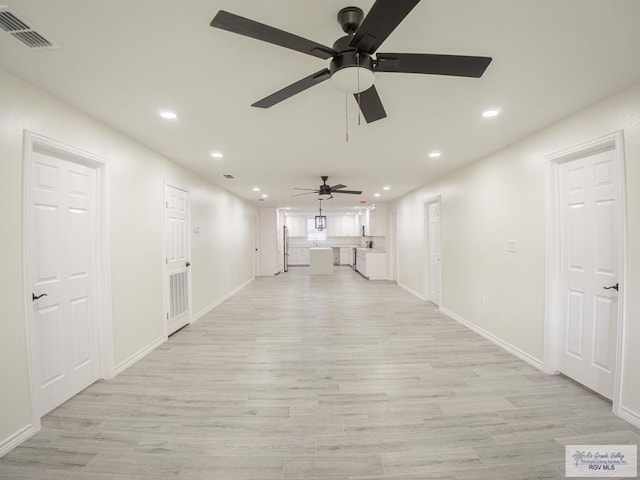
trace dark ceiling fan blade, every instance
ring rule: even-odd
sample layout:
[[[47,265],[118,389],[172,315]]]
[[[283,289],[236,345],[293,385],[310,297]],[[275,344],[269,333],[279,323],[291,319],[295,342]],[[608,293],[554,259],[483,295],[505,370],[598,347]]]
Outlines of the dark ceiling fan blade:
[[[318,193],[321,192],[317,189],[300,188],[293,187],[295,188],[292,189],[296,190],[311,191]]]
[[[295,197],[300,196],[312,194],[316,194],[319,192],[314,191],[312,192],[308,192],[299,194],[291,195],[291,197]]]
[[[330,78],[331,75],[329,70],[326,68],[288,86],[260,100],[251,106],[262,108],[268,108],[309,88]]]
[[[342,184],[338,184],[338,185],[331,186],[330,189],[332,191],[337,189],[346,188],[347,186]]]
[[[335,190],[331,193],[335,193],[354,194],[359,195],[363,192],[362,191],[348,190]]]
[[[375,72],[384,72],[413,73],[457,76],[478,78],[482,76],[488,66],[492,62],[492,57],[428,54],[398,53],[378,53]]]
[[[331,48],[315,42],[281,30],[222,10],[220,10],[212,20],[210,26],[253,38],[270,43],[294,50],[323,59],[329,59],[338,53]]]
[[[392,32],[418,3],[421,0],[377,0],[372,7],[363,21],[350,43],[350,46],[356,48],[362,52],[373,54]]]
[[[368,124],[386,117],[387,116],[376,89],[374,85],[359,94],[353,94],[359,104],[359,106]]]

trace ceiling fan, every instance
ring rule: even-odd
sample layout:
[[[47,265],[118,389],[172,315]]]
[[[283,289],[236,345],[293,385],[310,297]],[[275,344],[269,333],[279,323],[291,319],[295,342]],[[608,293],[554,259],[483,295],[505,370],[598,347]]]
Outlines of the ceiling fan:
[[[311,194],[316,193],[322,197],[331,198],[334,193],[352,194],[359,195],[363,192],[362,191],[350,190],[344,190],[347,185],[339,184],[333,186],[327,185],[328,176],[321,176],[323,183],[318,189],[294,188],[294,190],[308,190],[308,192],[294,195],[292,197]]]
[[[385,72],[431,74],[480,78],[491,61],[492,57],[406,53],[377,53],[374,59],[373,54],[420,0],[376,0],[366,17],[362,9],[353,6],[345,7],[338,12],[337,19],[346,35],[338,39],[331,48],[285,31],[221,10],[216,15],[211,22],[211,26],[294,50],[326,60],[331,59],[329,66],[278,91],[251,105],[261,108],[268,108],[330,78],[337,89],[354,95],[368,124],[386,117],[386,113],[374,84],[374,73]]]

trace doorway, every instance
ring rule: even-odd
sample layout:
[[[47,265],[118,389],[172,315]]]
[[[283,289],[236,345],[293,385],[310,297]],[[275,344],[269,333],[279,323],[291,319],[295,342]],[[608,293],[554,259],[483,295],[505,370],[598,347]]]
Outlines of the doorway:
[[[399,254],[398,243],[398,211],[392,211],[390,217],[390,279],[397,283],[399,282],[398,267],[398,258]]]
[[[109,265],[108,220],[106,214],[106,160],[31,132],[25,132],[25,199],[24,203],[26,312],[29,347],[34,425],[39,430],[40,418],[96,381],[113,375],[113,342],[112,333]]]
[[[165,259],[166,269],[166,304],[167,334],[170,335],[191,322],[191,317],[190,260],[190,243],[189,239],[190,209],[189,192],[184,189],[165,184],[165,207],[166,255]]]
[[[259,218],[258,214],[254,214],[253,231],[253,252],[254,274],[254,278],[258,278],[260,269],[259,266]]]
[[[617,133],[547,157],[550,161],[547,241],[549,254],[547,279],[548,287],[548,305],[545,340],[545,370],[560,372],[613,401],[616,412],[619,391],[624,325],[623,305],[624,279],[624,165],[620,149],[623,134]]]
[[[441,266],[441,258],[440,197],[435,197],[425,203],[425,237],[427,240],[426,244],[425,267],[425,298],[436,305],[440,306]]]

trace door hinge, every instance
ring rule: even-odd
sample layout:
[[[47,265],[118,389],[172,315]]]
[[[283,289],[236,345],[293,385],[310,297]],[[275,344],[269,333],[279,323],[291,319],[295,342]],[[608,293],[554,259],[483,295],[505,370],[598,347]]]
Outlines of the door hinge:
[[[168,257],[165,257],[165,264],[168,264]]]
[[[169,317],[169,315],[167,312],[166,314],[166,318],[168,321]]]
[[[165,208],[168,208],[168,201],[166,201],[165,204]]]

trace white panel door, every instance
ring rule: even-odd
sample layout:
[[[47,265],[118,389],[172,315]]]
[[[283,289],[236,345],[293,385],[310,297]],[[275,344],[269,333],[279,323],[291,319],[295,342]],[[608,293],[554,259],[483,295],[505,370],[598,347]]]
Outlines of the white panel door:
[[[166,216],[165,220],[166,236],[167,303],[167,316],[168,334],[173,333],[191,322],[190,307],[190,279],[188,270],[190,266],[189,237],[189,195],[186,191],[167,185],[165,189],[165,206]]]
[[[440,259],[441,254],[440,235],[440,203],[436,202],[428,204],[429,238],[429,300],[437,305],[440,304]]]
[[[560,187],[561,279],[560,371],[593,390],[611,399],[613,395],[618,319],[617,291],[618,273],[618,228],[619,223],[618,180],[614,151],[606,151],[560,165],[559,183]]]
[[[96,171],[91,168],[34,151],[32,155],[30,190],[31,195],[28,251],[32,289],[34,337],[36,346],[34,371],[37,378],[39,416],[44,415],[99,379],[99,350],[96,306]]]

